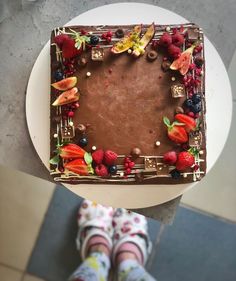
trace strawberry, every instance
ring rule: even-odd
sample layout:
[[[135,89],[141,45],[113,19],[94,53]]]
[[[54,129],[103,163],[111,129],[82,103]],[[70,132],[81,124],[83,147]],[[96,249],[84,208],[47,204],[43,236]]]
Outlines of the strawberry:
[[[69,59],[76,56],[80,54],[82,50],[82,48],[78,49],[75,46],[75,40],[69,37],[67,39],[63,41],[62,48],[61,47],[63,57],[67,59]]]
[[[183,171],[187,169],[188,168],[189,168],[194,164],[195,160],[194,156],[188,151],[183,151],[178,154],[178,158],[176,164],[176,169],[179,171]]]
[[[65,145],[59,149],[59,155],[62,157],[60,158],[66,159],[83,158],[85,153],[85,152],[82,148],[75,144],[70,143],[70,144]]]
[[[186,124],[185,125],[185,129],[187,132],[194,131],[196,128],[196,121],[191,117],[185,114],[183,114],[179,113],[181,114],[177,114],[176,113],[175,118],[178,122]]]
[[[103,160],[104,155],[104,151],[102,149],[98,149],[100,150],[97,150],[94,152],[92,154],[93,161],[97,164],[101,164]]]
[[[174,165],[176,163],[177,159],[177,153],[174,151],[169,151],[165,153],[163,157],[164,164],[165,163],[169,165]]]
[[[109,175],[108,170],[106,166],[102,164],[98,164],[100,165],[96,166],[95,171],[95,173],[99,176],[103,177],[107,177]]]
[[[168,137],[173,141],[178,144],[185,143],[188,141],[188,136],[186,131],[183,126],[185,125],[185,124],[177,122],[176,121],[171,124],[170,125],[170,120],[166,117],[164,117],[163,120],[164,124],[167,126],[168,130]]]
[[[54,38],[54,42],[58,45],[59,48],[62,48],[63,43],[67,40],[71,38],[66,34],[61,34],[59,35],[58,35]]]
[[[87,165],[85,161],[82,159],[76,159],[64,164],[64,168],[70,171],[80,175],[87,175],[91,173],[93,174],[93,168],[89,165]]]
[[[117,154],[114,152],[110,150],[106,150],[108,151],[105,151],[104,156],[104,163],[109,166],[112,165],[113,165],[117,158]]]

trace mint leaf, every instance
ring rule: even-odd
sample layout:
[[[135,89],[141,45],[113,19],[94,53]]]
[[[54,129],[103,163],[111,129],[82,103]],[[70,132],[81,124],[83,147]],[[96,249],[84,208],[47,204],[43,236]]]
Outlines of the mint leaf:
[[[49,163],[53,165],[57,165],[58,164],[60,159],[59,160],[59,155],[58,154],[54,156],[54,157],[50,159]]]
[[[86,152],[84,155],[84,159],[87,165],[90,165],[91,164],[93,159],[92,160],[92,156],[91,153]]]
[[[169,127],[170,125],[170,121],[167,117],[163,117],[163,121],[166,126]]]

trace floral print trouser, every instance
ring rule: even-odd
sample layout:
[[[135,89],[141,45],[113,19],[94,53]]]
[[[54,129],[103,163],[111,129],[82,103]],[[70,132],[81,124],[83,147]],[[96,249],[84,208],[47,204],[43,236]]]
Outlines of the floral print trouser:
[[[107,281],[110,268],[110,260],[105,254],[96,252],[98,253],[91,253],[69,278],[69,280],[78,281]],[[142,266],[135,260],[125,260],[119,264],[117,272],[117,281],[157,281],[148,273],[147,273],[143,266]]]

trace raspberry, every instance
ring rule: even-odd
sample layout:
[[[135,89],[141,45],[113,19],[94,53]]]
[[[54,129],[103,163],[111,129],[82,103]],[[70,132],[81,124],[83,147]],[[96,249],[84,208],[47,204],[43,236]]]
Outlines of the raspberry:
[[[113,165],[117,158],[117,154],[115,152],[108,150],[106,152],[105,150],[104,157],[104,163],[109,166],[112,165]]]
[[[181,52],[180,48],[172,44],[168,47],[168,51],[169,55],[175,59],[176,59],[180,56]]]
[[[98,164],[100,165],[96,166],[95,171],[95,173],[99,176],[103,177],[107,177],[108,175],[108,171],[106,166],[102,164]]]
[[[171,45],[172,41],[171,35],[169,33],[165,32],[161,37],[159,41],[159,44],[164,47],[169,47],[167,46]]]
[[[101,164],[103,160],[104,155],[104,151],[102,149],[98,149],[100,150],[97,150],[94,152],[92,154],[93,161],[97,164]]]
[[[177,159],[177,155],[175,151],[168,151],[170,152],[166,152],[163,157],[164,164],[165,163],[169,165],[174,165],[176,163]]]
[[[172,44],[176,45],[177,46],[182,46],[184,42],[184,38],[183,35],[178,32],[176,32],[176,33],[172,35]]]

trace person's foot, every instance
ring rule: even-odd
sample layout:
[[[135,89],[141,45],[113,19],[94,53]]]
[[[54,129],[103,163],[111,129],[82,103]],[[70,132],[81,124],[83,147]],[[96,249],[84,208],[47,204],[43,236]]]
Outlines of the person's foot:
[[[139,264],[144,265],[146,262],[149,254],[151,250],[151,242],[148,235],[147,226],[147,221],[145,217],[136,213],[120,208],[115,210],[112,223],[114,229],[113,240],[113,247],[112,260],[115,265],[119,265],[122,261],[127,260],[136,260]]]
[[[113,208],[109,207],[105,207],[99,204],[86,200],[84,200],[79,209],[78,214],[78,225],[79,229],[76,241],[77,243],[77,247],[80,251],[83,262],[79,266],[72,274],[69,279],[74,281],[77,280],[107,280],[111,264],[110,260],[110,256],[112,247],[112,240],[113,230],[112,226]]]
[[[80,250],[83,261],[89,254],[96,252],[104,253],[109,257],[111,252],[112,246],[112,237],[113,233],[112,222],[113,212],[114,212],[112,207],[106,207],[96,203],[85,199],[82,203],[78,212],[78,233],[76,241],[77,243],[77,248]]]

